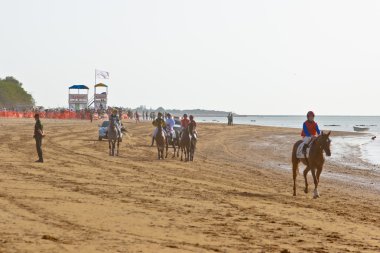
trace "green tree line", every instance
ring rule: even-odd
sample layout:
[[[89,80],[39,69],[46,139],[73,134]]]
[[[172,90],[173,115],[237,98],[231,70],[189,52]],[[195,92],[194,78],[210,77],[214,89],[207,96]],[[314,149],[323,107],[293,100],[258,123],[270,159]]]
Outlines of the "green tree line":
[[[0,107],[10,109],[24,109],[29,108],[34,106],[35,102],[31,94],[25,91],[23,87],[22,88],[22,83],[13,77],[9,76],[2,79],[0,77]]]

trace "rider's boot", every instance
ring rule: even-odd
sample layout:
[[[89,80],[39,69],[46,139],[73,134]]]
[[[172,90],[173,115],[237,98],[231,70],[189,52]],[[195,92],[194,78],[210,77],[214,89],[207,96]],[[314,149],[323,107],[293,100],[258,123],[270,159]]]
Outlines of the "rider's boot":
[[[306,144],[303,146],[302,152],[306,157],[307,149],[309,146],[310,145]]]

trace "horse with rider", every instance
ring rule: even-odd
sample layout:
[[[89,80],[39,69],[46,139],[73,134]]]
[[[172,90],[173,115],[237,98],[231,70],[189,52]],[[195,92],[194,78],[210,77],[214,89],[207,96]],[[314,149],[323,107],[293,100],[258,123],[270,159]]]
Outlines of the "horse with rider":
[[[311,171],[315,187],[313,197],[316,198],[320,197],[318,190],[318,186],[320,178],[323,168],[325,160],[324,153],[328,156],[331,156],[330,144],[331,144],[330,136],[331,132],[328,132],[327,134],[320,130],[318,124],[314,121],[315,116],[314,112],[310,111],[307,114],[307,120],[303,124],[301,135],[304,140],[300,140],[294,144],[292,153],[293,175],[293,195],[296,196],[296,179],[299,172],[299,163],[303,163],[306,167],[303,173],[304,178],[305,182],[305,187],[304,192],[308,194],[308,186],[307,175],[309,171]]]
[[[193,161],[197,139],[196,123],[193,116],[188,117],[188,115],[184,113],[181,123],[181,127],[179,131],[174,129],[175,123],[173,116],[168,112],[164,120],[163,115],[160,111],[158,114],[158,118],[153,121],[153,125],[156,127],[153,133],[152,140],[152,147],[156,140],[157,144],[159,154],[158,154],[159,159],[164,158],[159,153],[164,149],[158,146],[165,145],[166,151],[166,158],[167,156],[168,149],[170,145],[174,150],[173,158],[177,155],[178,158],[180,149],[181,151],[181,160],[183,160],[183,154],[185,154],[185,161]],[[157,137],[159,137],[159,141],[165,140],[164,143],[158,143]],[[164,139],[162,137],[164,135]]]

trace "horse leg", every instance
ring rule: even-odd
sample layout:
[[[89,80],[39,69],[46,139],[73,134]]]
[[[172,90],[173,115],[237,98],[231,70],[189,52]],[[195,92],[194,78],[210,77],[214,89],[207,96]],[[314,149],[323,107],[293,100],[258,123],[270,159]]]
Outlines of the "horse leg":
[[[168,145],[169,141],[169,140],[170,139],[166,138],[165,147],[166,151],[165,158],[167,158],[168,154],[169,143]]]
[[[293,196],[296,196],[296,180],[299,169],[298,166],[299,168],[299,162],[298,160],[294,160],[292,161],[293,167]]]
[[[112,152],[111,151],[111,140],[108,141],[109,145],[109,154],[111,157]]]
[[[173,138],[172,146],[174,150],[174,152],[172,158],[175,158],[176,154],[176,144],[174,139]]]
[[[317,174],[316,174],[318,182],[318,184],[320,180],[320,176],[322,171],[322,165],[321,167],[317,167]]]
[[[304,171],[303,173],[305,181],[305,187],[304,192],[307,193],[308,193],[308,188],[307,175],[310,170],[309,166],[307,166]]]
[[[112,156],[115,156],[115,146],[116,142],[114,139],[112,142]]]
[[[313,168],[315,167],[311,168],[312,176],[313,176],[314,184],[315,185],[313,198],[317,198],[319,197],[319,193],[317,188],[318,186],[318,180],[316,174],[315,168]]]
[[[118,138],[117,143],[117,149],[116,156],[119,156],[119,146],[120,142]]]
[[[185,160],[186,162],[189,161],[189,148],[190,147],[186,146],[185,151]]]
[[[158,156],[158,160],[162,159],[161,158],[160,153],[160,148],[158,144],[157,146]]]

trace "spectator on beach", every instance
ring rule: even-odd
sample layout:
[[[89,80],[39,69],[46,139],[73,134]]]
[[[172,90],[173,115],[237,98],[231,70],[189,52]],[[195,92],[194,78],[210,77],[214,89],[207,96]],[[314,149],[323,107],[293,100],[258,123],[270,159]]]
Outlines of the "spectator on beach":
[[[136,123],[140,122],[139,116],[140,118],[138,111],[135,112],[135,117]]]
[[[40,116],[39,113],[36,113],[34,117],[35,119],[34,136],[33,136],[36,142],[36,146],[37,152],[39,158],[36,162],[42,163],[44,162],[43,158],[42,145],[42,138],[44,137],[43,126],[40,120]]]

